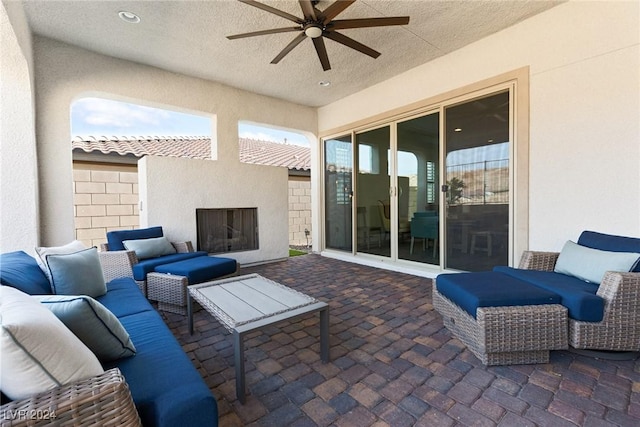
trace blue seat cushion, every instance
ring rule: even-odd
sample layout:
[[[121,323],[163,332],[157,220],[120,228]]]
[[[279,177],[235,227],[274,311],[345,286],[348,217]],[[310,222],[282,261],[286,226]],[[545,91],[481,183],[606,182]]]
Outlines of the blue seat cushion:
[[[513,278],[525,281],[543,289],[554,292],[561,296],[561,304],[567,308],[569,317],[575,320],[591,322],[598,322],[603,319],[604,311],[604,300],[600,297],[596,295],[599,285],[587,282],[574,277],[560,273],[545,271],[518,269],[505,266],[499,266],[494,268],[494,272],[498,272],[503,273]]]
[[[580,236],[577,243],[582,246],[605,251],[618,252],[631,252],[640,253],[640,238],[636,238],[613,235],[605,234],[592,231],[583,231]],[[635,265],[632,271],[635,272],[640,272],[640,262]]]
[[[217,404],[214,397],[187,355],[186,355],[156,311],[146,311],[120,318],[121,323],[129,333],[137,351],[135,356],[104,364],[105,370],[116,366],[120,369],[128,384],[143,425],[148,426],[215,426],[218,418]]]
[[[142,239],[163,237],[163,231],[161,226],[159,226],[141,229],[127,230],[117,230],[108,232],[106,236],[109,248],[109,251],[115,251],[126,250],[122,241],[129,240],[135,240]]]
[[[438,292],[456,304],[475,318],[478,307],[485,307],[518,306],[529,305],[560,304],[561,300],[560,296],[552,292],[540,288],[523,281],[498,272],[489,271],[485,272],[441,274],[436,277],[436,285]]]
[[[8,253],[0,254],[0,281],[2,285],[10,286],[30,295],[48,295],[53,293],[50,282],[34,258],[23,251],[17,251]]]
[[[188,278],[189,284],[195,284],[205,282],[212,279],[234,273],[237,268],[237,264],[235,260],[230,258],[202,256],[168,264],[164,264],[160,265],[155,268],[155,272],[184,276]]]
[[[157,266],[168,263],[171,263],[197,257],[207,256],[207,252],[201,251],[193,252],[179,253],[161,256],[161,257],[145,259],[140,261],[132,267],[135,280],[141,281],[146,280],[146,275],[154,270]]]
[[[146,311],[153,311],[154,309],[143,295],[140,289],[134,280],[130,278],[119,278],[113,280],[107,284],[107,292],[105,295],[95,298],[118,318],[129,315]]]

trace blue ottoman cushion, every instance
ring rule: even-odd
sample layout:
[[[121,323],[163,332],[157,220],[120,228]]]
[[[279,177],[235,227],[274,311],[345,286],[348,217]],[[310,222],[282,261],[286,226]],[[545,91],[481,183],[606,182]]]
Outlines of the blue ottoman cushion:
[[[136,264],[134,264],[132,268],[134,277],[135,280],[142,281],[146,280],[146,275],[151,272],[155,271],[156,267],[163,264],[171,263],[197,257],[202,257],[207,255],[207,252],[201,251],[193,252],[179,253],[141,260]]]
[[[597,322],[602,321],[604,314],[604,299],[596,295],[599,285],[583,281],[575,277],[555,272],[520,269],[504,266],[499,266],[494,268],[494,272],[500,272],[513,278],[526,281],[539,288],[554,292],[561,297],[561,304],[567,308],[569,317],[575,320],[593,322]]]
[[[561,297],[554,293],[501,273],[489,271],[483,272],[448,274],[441,274],[437,276],[436,285],[438,292],[476,318],[476,311],[478,307],[518,306],[529,305],[561,304]]]
[[[195,284],[205,282],[212,279],[228,275],[234,273],[237,269],[237,264],[235,260],[230,258],[218,257],[200,256],[172,263],[159,265],[155,267],[155,272],[175,275],[187,277],[189,284]]]

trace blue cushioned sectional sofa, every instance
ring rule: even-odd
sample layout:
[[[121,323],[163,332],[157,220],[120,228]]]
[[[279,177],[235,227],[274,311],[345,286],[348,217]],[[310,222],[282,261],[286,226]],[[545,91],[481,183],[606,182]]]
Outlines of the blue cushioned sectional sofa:
[[[121,371],[128,385],[137,410],[144,426],[174,427],[183,426],[218,426],[217,402],[201,376],[161,318],[144,296],[132,277],[106,277],[108,293],[96,299],[115,315],[127,331],[137,351],[136,355],[103,364],[104,370],[116,367]],[[2,285],[16,288],[28,294],[51,294],[51,289],[48,280],[34,259],[23,251],[0,254],[0,278]],[[125,251],[100,253],[101,261],[113,257],[128,257]]]

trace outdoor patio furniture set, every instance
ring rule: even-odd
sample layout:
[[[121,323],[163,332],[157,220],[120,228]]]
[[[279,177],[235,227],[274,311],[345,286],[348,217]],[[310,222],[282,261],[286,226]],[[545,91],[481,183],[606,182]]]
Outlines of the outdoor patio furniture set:
[[[527,251],[522,256],[519,268],[500,266],[485,272],[440,274],[433,283],[433,306],[442,315],[444,324],[451,333],[459,339],[486,365],[545,363],[549,360],[549,351],[568,348],[624,352],[640,352],[640,239],[583,231],[577,243],[567,242],[560,253]]]
[[[208,256],[207,252],[194,250],[191,242],[169,242],[164,236],[162,226],[141,229],[112,231],[107,233],[107,243],[101,245],[101,251],[118,251],[129,250],[128,254],[132,258],[124,263],[104,266],[110,271],[116,273],[120,271],[127,272],[133,265],[133,275],[144,295],[153,301],[157,301],[159,309],[180,314],[186,314],[187,297],[185,288],[190,284],[195,284],[237,273],[238,265],[235,259],[215,256]],[[110,258],[117,262],[119,258]]]
[[[0,410],[1,425],[64,425],[85,426],[92,425],[149,426],[215,426],[218,422],[217,402],[200,374],[157,312],[140,291],[132,273],[131,254],[126,251],[98,252],[95,247],[74,252],[47,256],[46,260],[51,276],[51,283],[33,257],[22,251],[0,254],[0,306],[2,314],[2,406]]]

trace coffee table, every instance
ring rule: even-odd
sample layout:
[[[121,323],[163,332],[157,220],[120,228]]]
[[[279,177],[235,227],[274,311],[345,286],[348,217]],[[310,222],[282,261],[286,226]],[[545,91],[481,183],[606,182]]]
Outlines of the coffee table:
[[[329,308],[328,304],[256,274],[250,274],[188,286],[187,299],[187,311],[190,334],[193,334],[193,315],[192,300],[195,300],[233,334],[237,398],[242,404],[245,400],[244,338],[246,334],[269,325],[296,318],[311,313],[319,312],[320,320],[320,355],[323,362],[329,362]]]

